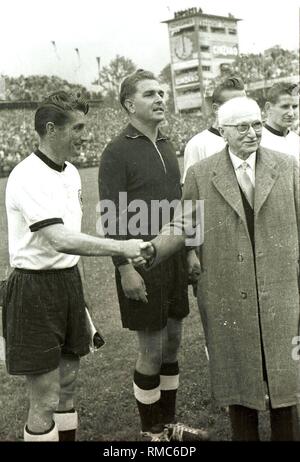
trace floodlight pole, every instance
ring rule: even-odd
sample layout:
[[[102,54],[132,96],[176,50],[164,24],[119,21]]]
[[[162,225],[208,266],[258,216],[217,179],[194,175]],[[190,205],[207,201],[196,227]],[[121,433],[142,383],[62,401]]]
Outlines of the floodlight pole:
[[[200,88],[201,102],[201,111],[204,118],[205,120],[206,116],[205,94],[203,79],[202,63],[200,43],[199,34],[199,24],[200,16],[196,14],[195,19],[195,30],[196,46],[197,50],[198,66],[198,75]]]

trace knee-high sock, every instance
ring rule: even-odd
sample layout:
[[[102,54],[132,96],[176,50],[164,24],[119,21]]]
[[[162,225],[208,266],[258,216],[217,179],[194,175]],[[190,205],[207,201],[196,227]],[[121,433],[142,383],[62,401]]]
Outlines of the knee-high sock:
[[[176,400],[177,390],[179,386],[179,370],[178,361],[173,363],[163,363],[161,367],[160,376],[160,380],[161,398],[160,402],[161,406],[162,418],[163,423],[171,423],[175,421],[176,405]]]
[[[159,428],[160,418],[160,399],[159,374],[150,376],[142,374],[135,369],[133,386],[134,390],[134,395],[136,399],[140,417],[142,431],[147,432],[159,433],[163,428]]]
[[[297,412],[296,406],[289,406],[289,407],[270,409],[271,436],[271,441],[296,441],[298,436],[297,433],[298,429]]]
[[[58,430],[56,425],[54,421],[51,427],[47,432],[43,433],[36,433],[32,432],[28,429],[27,425],[25,425],[24,430],[24,441],[27,442],[55,442],[59,441],[58,434]]]
[[[229,413],[231,422],[232,432],[232,441],[259,441],[258,424],[258,411],[253,409],[248,408],[240,405],[230,405],[229,408]]]
[[[59,434],[59,441],[76,441],[76,432],[78,425],[78,415],[76,410],[72,409],[68,411],[56,411],[54,414],[54,419],[57,425]]]

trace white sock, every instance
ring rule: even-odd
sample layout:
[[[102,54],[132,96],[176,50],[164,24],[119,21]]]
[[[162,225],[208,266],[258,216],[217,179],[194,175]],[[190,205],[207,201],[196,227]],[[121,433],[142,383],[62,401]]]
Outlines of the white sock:
[[[78,415],[77,411],[73,411],[75,412],[64,412],[54,413],[54,421],[55,421],[58,428],[58,431],[63,431],[76,430],[78,426]]]
[[[35,434],[29,433],[25,425],[24,429],[24,441],[27,442],[58,442],[59,440],[58,433],[58,429],[56,424],[54,424],[53,428],[48,432],[47,433],[39,434]]]

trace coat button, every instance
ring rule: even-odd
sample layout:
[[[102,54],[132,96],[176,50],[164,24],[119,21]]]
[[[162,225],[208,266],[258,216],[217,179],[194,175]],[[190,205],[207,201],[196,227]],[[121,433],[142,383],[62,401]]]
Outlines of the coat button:
[[[247,293],[245,292],[241,292],[241,297],[244,299],[248,298],[247,297]]]
[[[242,254],[238,254],[238,260],[239,262],[243,262],[244,258]]]

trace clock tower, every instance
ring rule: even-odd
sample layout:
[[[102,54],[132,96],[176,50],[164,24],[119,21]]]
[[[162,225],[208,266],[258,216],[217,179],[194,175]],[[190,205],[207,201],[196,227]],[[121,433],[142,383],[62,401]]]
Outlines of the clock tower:
[[[238,35],[237,24],[239,20],[230,14],[226,17],[206,14],[199,8],[190,8],[175,13],[174,18],[163,22],[168,25],[172,77],[175,111],[199,110],[204,113],[203,101],[211,82],[218,76],[223,68],[233,62],[238,54]]]

